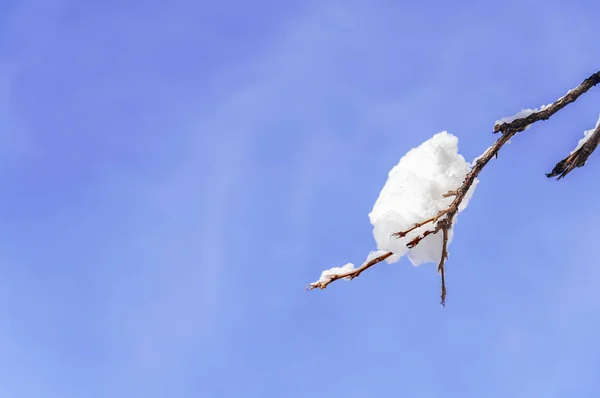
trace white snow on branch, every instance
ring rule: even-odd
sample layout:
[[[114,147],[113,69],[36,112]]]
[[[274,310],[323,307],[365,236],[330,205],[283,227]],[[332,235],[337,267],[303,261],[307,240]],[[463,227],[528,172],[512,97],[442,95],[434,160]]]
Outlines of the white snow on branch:
[[[380,256],[381,256],[387,252],[383,250],[377,250],[375,251],[371,251],[364,262],[363,261],[363,265]]]
[[[318,281],[311,283],[312,286],[316,286],[320,283],[325,283],[330,281],[332,276],[339,275],[352,271],[356,268],[353,263],[348,263],[340,267],[333,267],[329,269],[322,272],[320,277]],[[343,278],[348,280],[351,278]]]
[[[523,109],[514,115],[504,117],[500,119],[495,122],[494,126],[498,125],[502,125],[504,123],[510,123],[518,119],[525,118],[534,113],[540,112],[546,109],[553,104],[546,104],[548,105],[543,105],[539,108],[532,109],[528,108],[529,109]],[[525,130],[529,129],[532,125],[528,125]]]
[[[406,254],[415,266],[428,262],[438,263],[441,257],[443,238],[441,233],[429,235],[412,249],[407,249],[406,244],[426,231],[432,229],[433,225],[428,224],[416,229],[402,238],[392,237],[394,233],[406,230],[418,223],[435,216],[450,205],[454,197],[442,197],[447,191],[455,190],[461,186],[465,177],[470,170],[470,165],[458,151],[458,138],[444,131],[435,135],[430,139],[407,153],[390,172],[387,180],[369,216],[374,229],[373,233],[379,250],[395,253],[387,261],[392,264]],[[465,209],[478,182],[476,179],[459,207],[459,212]],[[448,243],[452,240],[453,230],[449,229]]]
[[[566,94],[559,98],[556,102],[558,102],[562,100],[566,97],[572,92],[576,89],[570,89]]]
[[[483,153],[475,158],[471,163],[471,167],[474,167],[480,159],[482,159],[488,152],[488,151],[492,149],[493,145],[489,147],[483,152]],[[508,144],[510,143],[510,139],[507,143]]]
[[[584,133],[584,138],[580,139],[577,146],[570,154],[572,154],[578,150],[588,141],[592,134],[598,127],[600,124],[600,116],[598,120],[598,121],[593,129],[587,130]]]
[[[329,269],[322,272],[320,277],[318,281],[309,284],[314,287],[321,283],[326,283],[330,281],[333,276],[338,275],[344,274],[351,271],[355,271],[355,267],[353,263],[348,263],[340,267],[334,267]],[[376,258],[386,253],[386,252],[379,250],[375,251],[371,251],[363,263],[363,265]],[[350,280],[351,278],[347,277],[342,279]]]

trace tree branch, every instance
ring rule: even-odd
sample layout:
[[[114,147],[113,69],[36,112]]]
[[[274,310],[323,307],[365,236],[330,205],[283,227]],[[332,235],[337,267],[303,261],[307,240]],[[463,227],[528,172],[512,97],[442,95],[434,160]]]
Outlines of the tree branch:
[[[509,123],[498,124],[494,126],[494,133],[501,132],[504,134],[510,130],[516,133],[524,130],[530,125],[541,120],[546,120],[569,104],[577,100],[580,96],[599,83],[600,83],[600,70],[583,81],[579,86],[572,90],[549,106],[545,107],[541,110],[533,113],[523,118],[517,119]]]
[[[501,132],[502,136],[477,159],[470,171],[466,176],[461,186],[443,195],[445,197],[455,197],[447,208],[439,212],[436,216],[416,224],[407,230],[394,233],[393,236],[400,238],[405,236],[410,232],[424,225],[432,223],[433,227],[411,241],[407,243],[407,247],[412,248],[428,235],[442,231],[443,235],[442,252],[438,267],[438,271],[441,277],[441,304],[445,306],[446,291],[445,278],[445,261],[448,257],[447,248],[448,235],[458,211],[460,205],[479,174],[492,158],[497,155],[500,149],[516,134],[522,131],[535,122],[548,119],[567,105],[575,101],[583,94],[600,82],[600,70],[586,79],[578,86],[548,106],[543,107],[540,111],[533,112],[527,116],[494,126],[494,133]],[[351,271],[341,274],[329,276],[327,281],[313,283],[306,288],[312,290],[316,288],[325,289],[331,282],[344,278],[352,279],[358,276],[364,271],[392,256],[393,252],[388,252]],[[589,144],[584,152],[583,150],[567,164],[572,168],[571,163],[577,164],[588,157],[600,140],[600,134],[596,128],[595,137],[590,137]]]
[[[585,143],[579,148],[574,151],[568,156],[556,164],[552,171],[546,175],[548,178],[557,177],[557,181],[563,178],[572,171],[575,167],[583,167],[589,157],[594,151],[600,142],[600,121]]]

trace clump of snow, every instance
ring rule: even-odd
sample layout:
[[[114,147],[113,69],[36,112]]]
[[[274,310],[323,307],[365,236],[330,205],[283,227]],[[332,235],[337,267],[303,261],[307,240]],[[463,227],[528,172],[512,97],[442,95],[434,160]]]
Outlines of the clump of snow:
[[[388,178],[369,216],[378,250],[370,252],[363,265],[389,252],[395,253],[387,259],[388,263],[394,263],[407,254],[413,265],[417,266],[427,262],[440,262],[444,237],[441,232],[429,235],[420,241],[418,245],[409,250],[405,245],[416,237],[433,228],[434,224],[430,223],[414,230],[402,238],[391,236],[397,232],[404,231],[436,215],[450,205],[455,198],[442,195],[461,186],[472,165],[458,153],[458,138],[444,131],[437,134],[417,147],[410,150],[389,173]],[[321,283],[328,283],[334,275],[339,275],[355,270],[354,264],[348,263],[341,267],[336,267],[323,271],[319,280],[311,284],[314,288]],[[476,178],[458,208],[458,212],[462,212],[467,206],[478,182]],[[452,239],[453,231],[452,227],[448,232],[448,245]]]
[[[330,281],[332,276],[339,275],[349,272],[354,270],[355,268],[353,263],[348,263],[340,267],[334,267],[323,271],[318,281],[312,283],[310,284],[314,286],[320,283],[325,283]],[[348,277],[343,279],[349,279]]]
[[[572,154],[581,148],[589,139],[594,131],[599,127],[600,123],[600,116],[598,120],[598,121],[593,129],[587,130],[584,133],[584,137],[581,139],[579,141],[576,148],[572,151],[571,150],[571,154]]]
[[[553,104],[546,104],[548,105],[543,105],[539,108],[532,109],[528,108],[529,109],[523,109],[514,115],[504,117],[496,121],[494,125],[501,125],[504,123],[510,123],[518,119],[525,118],[529,116],[534,113],[540,112],[546,109]],[[529,129],[532,125],[528,125],[525,130]]]
[[[409,151],[390,172],[387,180],[369,216],[371,223],[374,228],[373,233],[379,250],[395,253],[386,260],[391,264],[407,254],[414,266],[429,262],[439,262],[442,250],[442,233],[433,234],[428,236],[412,249],[406,247],[407,243],[433,226],[431,223],[416,229],[403,238],[398,238],[391,235],[397,232],[407,230],[416,224],[432,217],[450,205],[454,197],[444,198],[444,194],[461,186],[465,177],[470,170],[470,165],[458,152],[458,138],[444,131],[435,135],[430,139],[419,146]],[[476,179],[459,207],[459,212],[465,209],[478,182]],[[450,228],[448,243],[452,240],[453,232]]]

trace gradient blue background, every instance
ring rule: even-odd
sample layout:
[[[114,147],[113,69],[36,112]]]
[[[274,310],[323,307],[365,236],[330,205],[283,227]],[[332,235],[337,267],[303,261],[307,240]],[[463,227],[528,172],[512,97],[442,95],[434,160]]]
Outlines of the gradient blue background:
[[[394,265],[381,264],[350,283],[339,281],[326,290],[304,293],[303,285],[317,279],[321,270],[350,261],[360,263],[375,244],[367,216],[391,168],[406,151],[444,129],[460,137],[460,152],[471,160],[493,143],[493,121],[522,109],[552,102],[600,67],[598,1],[304,1],[144,1],[4,0],[0,10],[0,398],[61,397],[600,397],[598,208],[600,153],[559,183],[543,177],[595,123],[600,112],[599,87],[549,120],[517,136],[484,171],[470,206],[459,218],[447,268],[448,307],[439,308],[439,280],[432,264],[414,269],[406,259]]]

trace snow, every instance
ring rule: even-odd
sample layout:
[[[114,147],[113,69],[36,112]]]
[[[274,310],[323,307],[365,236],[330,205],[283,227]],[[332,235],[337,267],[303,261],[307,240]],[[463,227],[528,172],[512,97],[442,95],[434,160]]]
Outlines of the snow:
[[[348,263],[340,267],[334,267],[329,269],[322,272],[320,277],[318,281],[311,283],[312,286],[316,286],[320,283],[324,283],[329,282],[332,276],[346,273],[355,270],[355,267],[353,263]],[[378,250],[376,251],[371,251],[363,263],[363,265],[376,258],[386,253],[385,251]],[[347,277],[342,279],[351,280]]]
[[[369,216],[371,223],[374,228],[373,233],[379,250],[395,253],[386,260],[391,264],[407,254],[414,266],[429,262],[440,262],[442,247],[442,233],[429,235],[414,248],[408,249],[405,245],[419,235],[432,228],[433,224],[428,224],[416,229],[403,238],[393,237],[393,233],[409,229],[414,225],[432,217],[450,205],[454,197],[444,198],[443,194],[460,187],[471,166],[458,152],[458,138],[444,131],[435,135],[430,139],[419,146],[409,151],[390,172],[387,180]],[[459,212],[465,209],[478,182],[476,179],[459,207]],[[453,230],[449,229],[449,243],[452,238]]]
[[[503,117],[495,122],[494,126],[498,125],[502,125],[504,123],[510,123],[518,119],[525,118],[529,116],[534,113],[540,112],[546,109],[553,104],[546,104],[548,105],[543,105],[539,108],[532,109],[528,108],[529,109],[523,109],[514,115],[510,116]],[[529,129],[532,125],[528,125],[525,130]]]
[[[343,274],[347,272],[353,271],[355,268],[353,263],[347,263],[341,267],[334,267],[323,271],[318,281],[311,283],[312,286],[315,286],[320,283],[324,283],[329,282],[332,276],[337,275]],[[346,279],[350,278],[343,278]]]
[[[514,115],[510,116],[507,116],[500,119],[495,122],[495,125],[501,125],[504,123],[510,123],[517,119],[524,118],[525,118],[534,113],[538,110],[534,109],[531,109],[527,108],[529,109],[523,109]]]
[[[594,131],[599,127],[600,123],[600,116],[594,128],[586,131],[584,133],[584,138],[580,139],[577,146],[571,153],[572,154],[581,148],[589,139]]]

